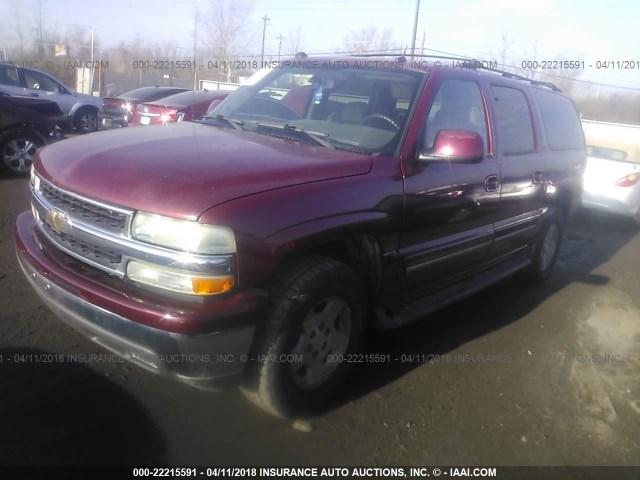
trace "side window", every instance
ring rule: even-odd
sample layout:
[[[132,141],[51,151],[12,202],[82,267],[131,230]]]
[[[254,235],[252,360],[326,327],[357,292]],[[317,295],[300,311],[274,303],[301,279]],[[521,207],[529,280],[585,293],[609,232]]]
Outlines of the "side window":
[[[59,93],[60,91],[59,85],[52,80],[48,77],[38,72],[26,70],[23,70],[23,74],[27,88],[34,89],[42,90],[52,92]]]
[[[9,65],[0,65],[0,84],[5,85],[19,87],[21,86],[19,80],[17,68]]]
[[[573,104],[568,98],[556,93],[535,88],[537,89],[533,89],[535,98],[540,110],[549,148],[555,150],[560,150],[579,149],[584,148],[584,139],[582,129],[578,115]]]
[[[437,133],[441,130],[450,129],[471,131],[481,135],[486,153],[487,149],[487,129],[484,105],[479,87],[475,82],[463,80],[445,80],[439,88],[428,115],[424,148],[432,149]]]
[[[497,126],[504,155],[516,155],[530,153],[534,151],[534,137],[530,109],[524,93],[518,89],[493,85],[492,92],[494,98]]]

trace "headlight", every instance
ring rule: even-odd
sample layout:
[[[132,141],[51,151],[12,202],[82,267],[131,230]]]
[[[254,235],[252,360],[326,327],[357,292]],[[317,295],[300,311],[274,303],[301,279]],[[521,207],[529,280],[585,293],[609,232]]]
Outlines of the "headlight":
[[[234,285],[234,277],[231,275],[205,275],[168,268],[136,260],[132,260],[128,262],[126,274],[129,279],[138,282],[164,289],[182,293],[200,295],[214,295],[224,293],[230,291]]]
[[[197,222],[180,220],[144,212],[137,212],[131,225],[131,233],[133,237],[141,241],[191,253],[208,254],[231,254],[236,253],[236,244],[232,230],[224,226],[203,225]]]

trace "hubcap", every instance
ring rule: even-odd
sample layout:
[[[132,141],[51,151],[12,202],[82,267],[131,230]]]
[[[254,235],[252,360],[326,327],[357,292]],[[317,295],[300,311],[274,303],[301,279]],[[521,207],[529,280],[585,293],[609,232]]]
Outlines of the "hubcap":
[[[310,390],[318,387],[328,380],[338,367],[348,346],[351,332],[351,312],[347,303],[343,298],[336,296],[330,296],[317,303],[308,313],[302,323],[302,329],[292,353],[293,357],[290,367],[294,382],[301,389]]]
[[[28,139],[24,138],[16,138],[9,141],[4,147],[2,151],[2,156],[4,164],[13,171],[19,173],[27,173],[29,170],[32,162],[33,156],[38,147],[35,143]]]
[[[554,222],[548,228],[543,241],[541,253],[541,268],[544,272],[551,264],[555,255],[557,249],[558,243],[559,232],[558,227]]]

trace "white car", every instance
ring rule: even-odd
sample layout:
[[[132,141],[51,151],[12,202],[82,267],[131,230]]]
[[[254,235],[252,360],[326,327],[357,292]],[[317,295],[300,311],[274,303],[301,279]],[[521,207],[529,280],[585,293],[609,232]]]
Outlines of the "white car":
[[[584,174],[582,204],[585,208],[599,210],[632,218],[640,228],[640,126],[618,124],[594,121],[583,120],[582,124],[587,145],[587,163]]]
[[[584,189],[582,197],[582,205],[587,208],[600,210],[631,217],[640,228],[640,164],[638,160],[629,159],[627,153],[621,150],[595,146],[587,146],[588,155],[586,168],[584,174]]]

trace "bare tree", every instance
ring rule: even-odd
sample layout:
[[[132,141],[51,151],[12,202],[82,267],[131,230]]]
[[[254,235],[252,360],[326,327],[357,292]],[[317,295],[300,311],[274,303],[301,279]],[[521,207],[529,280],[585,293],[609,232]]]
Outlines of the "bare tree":
[[[19,60],[24,60],[25,55],[28,51],[28,38],[27,31],[29,30],[29,26],[25,24],[25,21],[22,12],[21,5],[14,2],[13,23],[15,38],[15,54]]]
[[[343,43],[345,50],[356,54],[383,53],[395,48],[395,44],[392,40],[391,30],[387,29],[381,32],[374,26],[370,26],[359,31],[352,31],[344,38]]]
[[[304,33],[302,27],[298,26],[297,30],[290,30],[287,38],[289,46],[289,50],[291,54],[295,54],[302,51],[304,47],[303,46],[305,40],[304,37]]]
[[[248,18],[252,8],[251,0],[210,0],[209,8],[200,21],[204,31],[202,41],[205,45],[210,55],[219,60],[227,80],[230,81],[233,74],[233,60],[237,55],[238,49],[247,46],[249,42],[247,35],[248,23]]]
[[[497,50],[490,50],[490,54],[493,60],[498,62],[498,67],[501,69],[507,70],[507,67],[513,67],[510,56],[512,52],[511,51],[514,44],[513,39],[512,41],[508,32],[504,31],[501,35],[500,42]]]

